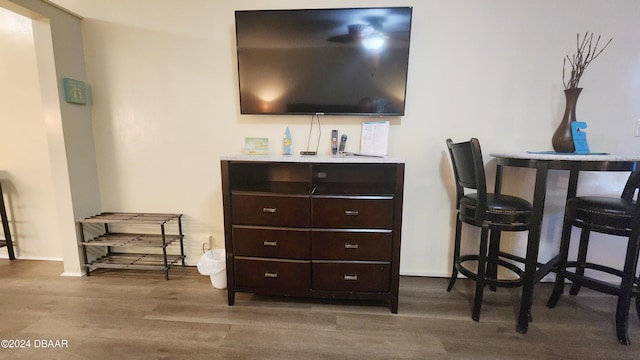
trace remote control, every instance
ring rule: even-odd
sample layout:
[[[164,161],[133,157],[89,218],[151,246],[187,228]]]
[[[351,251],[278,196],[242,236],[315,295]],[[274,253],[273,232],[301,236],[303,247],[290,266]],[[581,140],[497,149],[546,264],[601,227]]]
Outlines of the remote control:
[[[342,153],[345,151],[346,146],[347,136],[346,134],[342,134],[339,146],[339,152]]]
[[[338,131],[336,130],[332,130],[331,143],[331,151],[332,155],[336,155],[338,150]]]

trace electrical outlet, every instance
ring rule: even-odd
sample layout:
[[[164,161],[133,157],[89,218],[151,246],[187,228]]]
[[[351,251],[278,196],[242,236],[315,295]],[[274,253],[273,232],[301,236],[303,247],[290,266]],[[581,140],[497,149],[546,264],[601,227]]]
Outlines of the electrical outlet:
[[[202,243],[202,249],[203,253],[207,252],[209,250],[213,249],[213,247],[214,239],[212,235],[209,235],[205,242]]]
[[[635,134],[636,137],[640,137],[640,118],[638,121],[637,119]]]

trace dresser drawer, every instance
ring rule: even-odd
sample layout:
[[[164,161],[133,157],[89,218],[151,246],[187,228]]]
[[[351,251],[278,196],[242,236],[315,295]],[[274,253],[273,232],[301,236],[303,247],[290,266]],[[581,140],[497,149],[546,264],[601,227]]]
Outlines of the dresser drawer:
[[[310,201],[309,196],[283,195],[271,195],[269,194],[261,195],[242,193],[234,193],[232,196],[232,213],[234,225],[257,225],[280,226],[305,227],[309,226],[310,222]]]
[[[313,197],[312,201],[313,227],[348,228],[360,228],[389,229],[393,228],[394,201],[392,196],[355,196],[351,197]]]
[[[288,290],[294,293],[308,291],[310,284],[310,261],[282,260],[271,260],[239,257],[235,257],[234,267],[235,277],[235,285],[240,287],[263,288]]]
[[[233,247],[235,256],[248,256],[278,258],[303,259],[309,259],[311,252],[311,232],[309,229],[279,228],[266,228],[246,226],[233,226]]]
[[[312,267],[312,290],[339,291],[356,291],[379,292],[385,292],[389,291],[390,285],[390,265],[387,263],[341,263],[319,262],[313,262]]]
[[[358,260],[391,261],[392,247],[392,230],[358,231],[343,231],[321,230],[314,229],[312,233],[312,258],[322,260]]]

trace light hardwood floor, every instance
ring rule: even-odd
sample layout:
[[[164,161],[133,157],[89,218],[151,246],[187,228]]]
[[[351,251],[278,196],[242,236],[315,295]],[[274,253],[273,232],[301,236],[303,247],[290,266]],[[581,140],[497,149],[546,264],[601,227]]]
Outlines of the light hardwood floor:
[[[584,290],[577,296],[564,295],[556,309],[546,309],[545,304],[551,290],[551,284],[538,284],[533,309],[534,320],[525,336],[514,331],[520,289],[499,289],[494,293],[486,290],[480,323],[473,322],[470,317],[473,283],[460,279],[451,293],[446,292],[447,279],[435,278],[401,277],[399,313],[394,316],[384,304],[365,302],[323,301],[237,294],[235,306],[226,305],[226,291],[213,289],[209,277],[200,275],[194,267],[173,269],[167,282],[161,272],[126,271],[97,271],[87,278],[61,277],[62,264],[57,262],[18,260],[0,260],[0,339],[31,340],[31,348],[15,349],[0,348],[1,359],[367,359],[640,359],[640,321],[634,309],[630,315],[631,346],[625,347],[616,341],[614,325],[615,297]],[[54,341],[67,341],[68,348],[42,348]]]

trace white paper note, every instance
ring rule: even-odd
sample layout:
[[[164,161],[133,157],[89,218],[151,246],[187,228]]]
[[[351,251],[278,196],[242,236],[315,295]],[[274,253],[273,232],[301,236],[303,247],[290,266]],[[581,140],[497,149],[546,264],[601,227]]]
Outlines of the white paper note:
[[[376,122],[363,122],[362,128],[360,154],[365,155],[386,156],[388,151],[389,121],[380,121]]]

